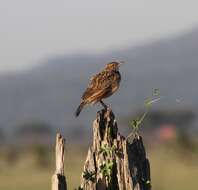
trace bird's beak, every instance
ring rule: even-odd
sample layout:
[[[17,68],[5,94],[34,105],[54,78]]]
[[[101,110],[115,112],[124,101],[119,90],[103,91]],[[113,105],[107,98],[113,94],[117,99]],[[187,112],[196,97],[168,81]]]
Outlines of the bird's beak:
[[[124,61],[119,61],[119,66],[125,63]]]

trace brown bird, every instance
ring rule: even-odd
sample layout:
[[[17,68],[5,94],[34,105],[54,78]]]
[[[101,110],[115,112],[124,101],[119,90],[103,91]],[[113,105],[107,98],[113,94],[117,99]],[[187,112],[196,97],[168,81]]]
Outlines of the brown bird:
[[[105,108],[106,109],[107,107],[102,100],[110,96],[116,91],[118,90],[120,84],[121,78],[121,76],[119,70],[119,66],[124,62],[110,62],[112,63],[108,63],[103,70],[99,73],[90,78],[89,84],[87,88],[84,93],[83,93],[81,102],[75,113],[76,118],[80,113],[84,106],[88,104],[94,104],[98,102],[100,102]]]

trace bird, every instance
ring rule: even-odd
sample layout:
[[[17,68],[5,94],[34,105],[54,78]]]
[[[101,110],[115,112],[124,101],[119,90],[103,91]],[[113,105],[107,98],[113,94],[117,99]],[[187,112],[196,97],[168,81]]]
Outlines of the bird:
[[[109,108],[108,107],[102,100],[110,96],[115,93],[118,89],[120,85],[121,77],[121,75],[119,71],[119,68],[122,63],[125,63],[122,61],[119,62],[115,61],[113,62],[107,63],[104,69],[99,72],[98,74],[94,75],[90,78],[89,83],[87,88],[83,94],[81,98],[81,102],[77,109],[75,113],[75,115],[77,118],[85,105],[91,104],[95,104],[99,102],[100,102],[105,109]]]

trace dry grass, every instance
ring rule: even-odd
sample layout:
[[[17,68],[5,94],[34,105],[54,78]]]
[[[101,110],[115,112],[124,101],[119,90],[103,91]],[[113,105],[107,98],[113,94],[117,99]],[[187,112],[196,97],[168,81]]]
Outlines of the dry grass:
[[[196,180],[194,180],[198,178],[198,155],[192,156],[190,152],[179,152],[179,153],[173,149],[169,147],[158,147],[157,149],[151,152],[150,152],[149,156],[152,168],[151,173],[152,171],[152,183],[154,188],[152,189],[161,190],[184,190],[188,189],[190,190],[194,190],[198,189],[198,186]]]
[[[158,190],[184,190],[188,189],[190,190],[194,190],[198,189],[198,186],[196,180],[198,177],[198,173],[197,156],[193,158],[186,153],[184,159],[184,153],[177,153],[172,149],[163,146],[161,147],[157,147],[148,154],[151,164],[152,179],[153,189]],[[0,189],[5,190],[14,190],[18,189],[23,190],[29,189],[28,190],[46,190],[51,188],[51,177],[54,171],[54,166],[52,161],[48,168],[39,169],[38,167],[35,167],[34,160],[29,156],[25,156],[13,166],[5,165],[0,167]],[[80,177],[84,161],[86,156],[87,150],[85,147],[78,147],[68,147],[66,153],[66,158],[65,171],[69,190],[76,188],[80,182]]]

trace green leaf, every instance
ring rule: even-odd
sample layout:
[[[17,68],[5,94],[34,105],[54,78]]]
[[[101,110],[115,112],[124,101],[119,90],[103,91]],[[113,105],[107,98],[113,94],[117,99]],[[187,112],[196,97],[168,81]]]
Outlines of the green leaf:
[[[152,104],[153,100],[151,98],[147,98],[145,101],[145,105],[146,107],[150,107]]]
[[[138,121],[140,120],[136,119],[133,119],[131,123],[132,128],[137,128],[139,123]]]
[[[160,90],[158,89],[154,89],[153,92],[153,96],[160,96]]]
[[[113,166],[114,163],[112,161],[108,161],[110,162],[107,162],[103,164],[100,166],[101,172],[103,175],[104,176],[109,178],[110,180],[111,177]]]
[[[92,172],[87,170],[83,172],[83,178],[89,181],[90,181],[94,182],[95,180],[95,172]]]

